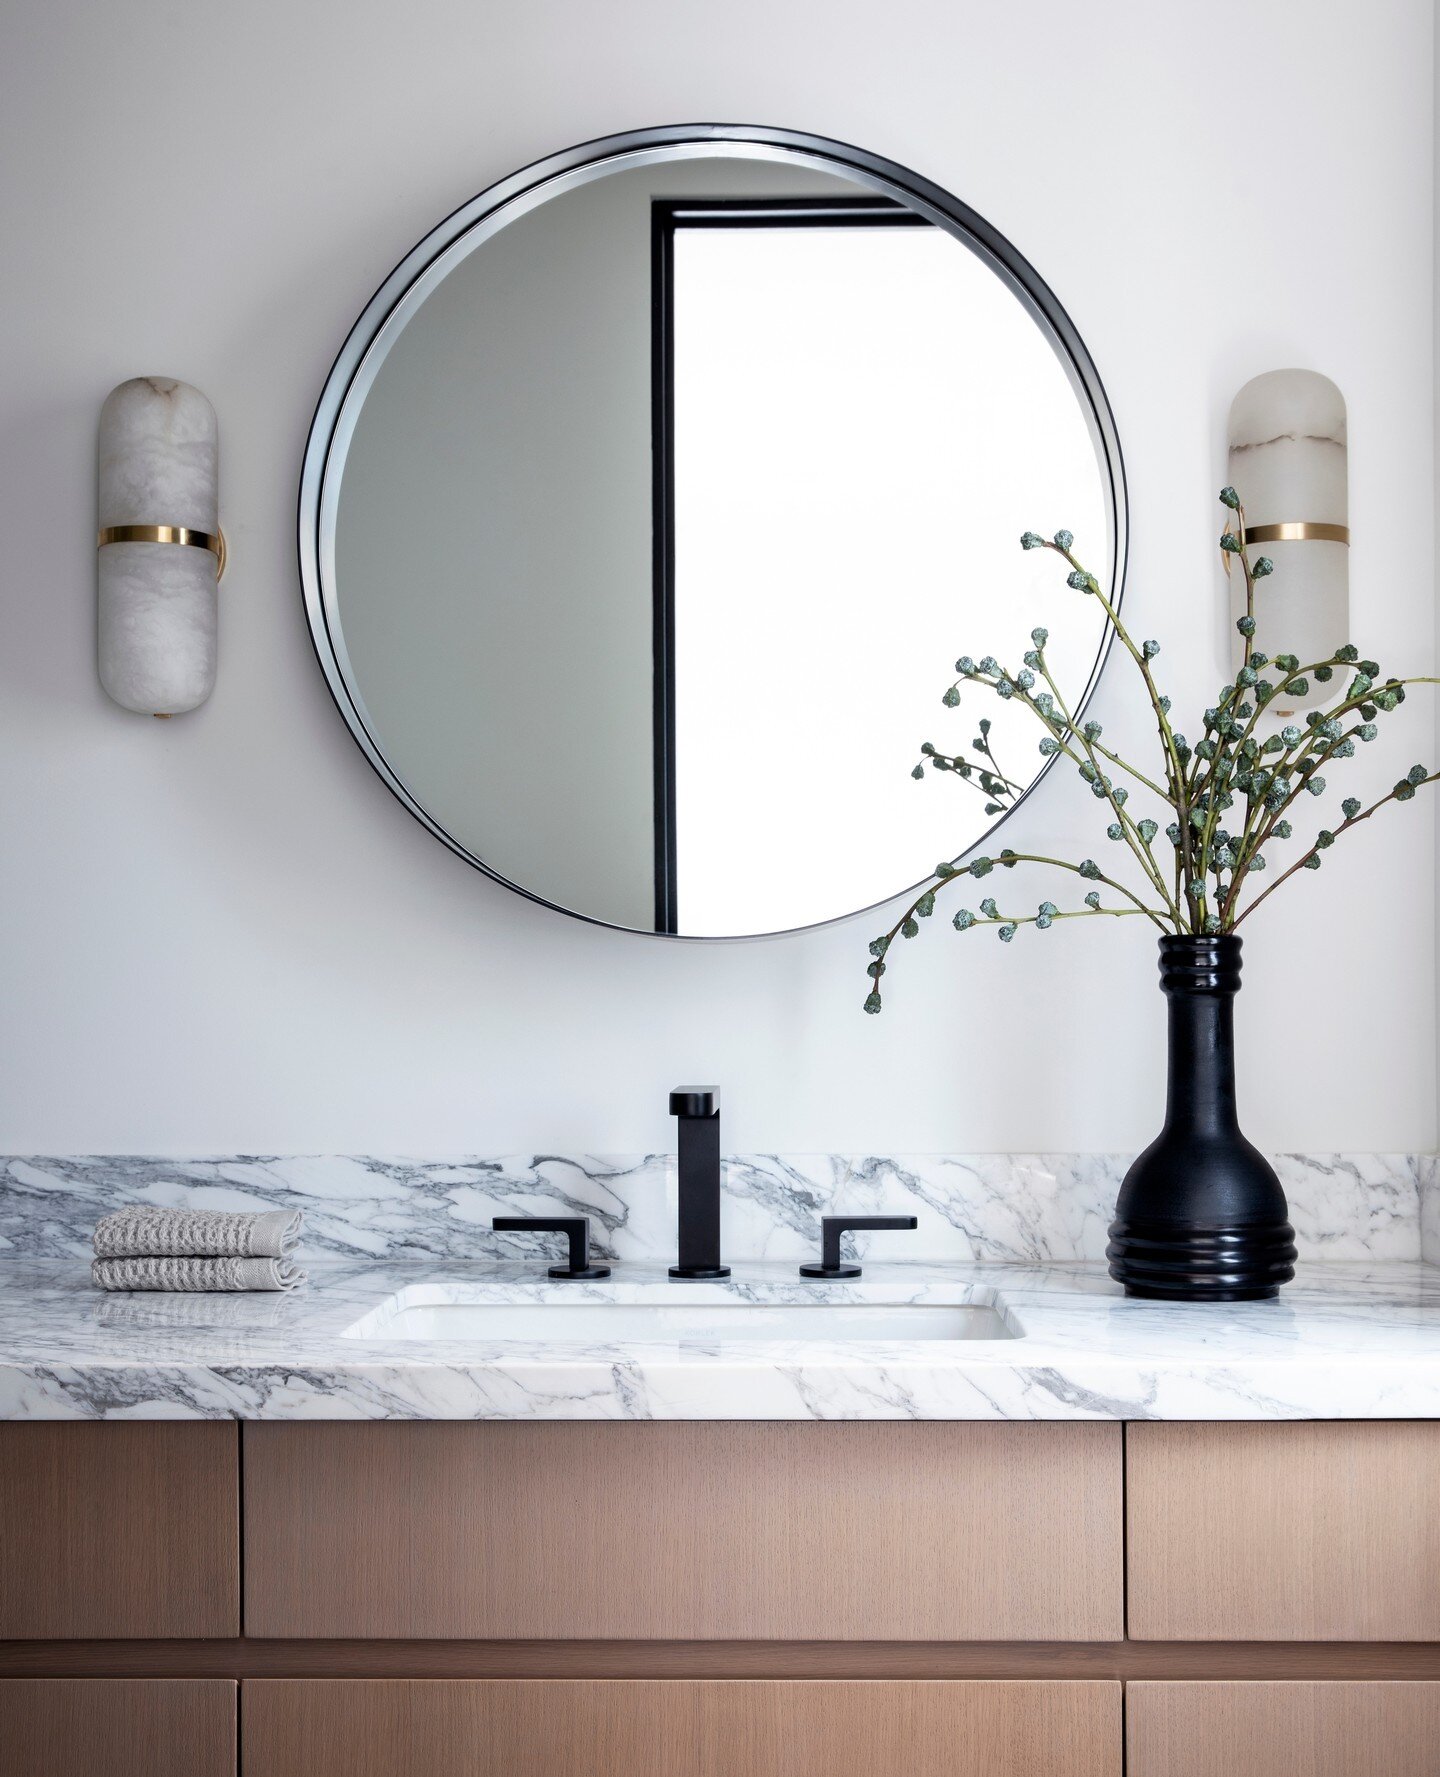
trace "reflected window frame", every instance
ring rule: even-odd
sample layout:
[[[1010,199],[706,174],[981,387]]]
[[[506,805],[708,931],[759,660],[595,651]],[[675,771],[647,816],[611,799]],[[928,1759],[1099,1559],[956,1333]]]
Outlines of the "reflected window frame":
[[[676,545],[675,526],[675,255],[677,234],[686,230],[936,228],[937,224],[902,203],[878,195],[869,197],[803,197],[779,199],[651,199],[653,648],[653,703],[655,932],[664,935],[679,935],[675,638]]]

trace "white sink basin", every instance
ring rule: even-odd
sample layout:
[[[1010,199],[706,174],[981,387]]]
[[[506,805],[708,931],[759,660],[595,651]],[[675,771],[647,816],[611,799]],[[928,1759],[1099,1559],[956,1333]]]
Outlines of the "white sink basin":
[[[474,1303],[392,1299],[345,1331],[348,1338],[391,1341],[499,1343],[666,1343],[705,1344],[764,1341],[984,1341],[1016,1337],[1002,1315],[992,1306],[979,1304],[789,1303],[764,1304],[747,1301],[699,1303],[628,1302],[524,1303]]]

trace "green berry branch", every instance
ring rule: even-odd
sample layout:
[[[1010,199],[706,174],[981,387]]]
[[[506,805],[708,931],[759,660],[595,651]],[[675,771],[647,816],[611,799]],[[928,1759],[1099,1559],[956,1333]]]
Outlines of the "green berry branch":
[[[1065,910],[1046,899],[1035,912],[1003,911],[992,894],[952,915],[956,931],[991,925],[1007,944],[1023,925],[1043,932],[1061,919],[1145,917],[1163,933],[1206,935],[1232,932],[1297,871],[1320,869],[1324,854],[1338,838],[1391,803],[1408,801],[1440,775],[1417,763],[1391,790],[1367,806],[1354,796],[1341,801],[1342,821],[1318,831],[1306,850],[1256,895],[1253,882],[1267,867],[1266,847],[1292,839],[1304,796],[1321,798],[1328,787],[1322,767],[1345,762],[1378,736],[1380,718],[1400,708],[1409,685],[1440,683],[1435,677],[1389,677],[1347,641],[1324,659],[1303,663],[1294,654],[1269,655],[1257,648],[1256,587],[1275,570],[1270,558],[1248,555],[1243,508],[1233,487],[1218,496],[1228,515],[1219,543],[1227,571],[1237,565],[1245,578],[1245,611],[1236,624],[1243,641],[1242,665],[1206,711],[1194,746],[1171,722],[1171,700],[1158,689],[1152,664],[1162,650],[1154,639],[1136,644],[1099,582],[1075,556],[1073,534],[1061,529],[1050,540],[1026,531],[1021,547],[1051,551],[1066,564],[1068,587],[1099,602],[1106,622],[1139,673],[1156,723],[1162,765],[1150,776],[1101,743],[1102,725],[1072,716],[1047,657],[1048,631],[1037,626],[1018,669],[961,655],[941,703],[954,709],[965,686],[1025,707],[1041,725],[1040,754],[1068,760],[1110,817],[1104,831],[1137,884],[1133,888],[1095,863],[1013,851],[942,862],[890,930],[871,942],[866,1012],[879,1013],[886,958],[896,937],[912,940],[935,911],[938,894],[966,877],[979,882],[998,869],[1035,865],[1070,873],[1109,890],[1125,904],[1104,904],[1099,886],[1085,893],[1081,907]],[[991,721],[982,716],[968,756],[923,744],[912,777],[924,780],[927,764],[984,797],[986,814],[1002,814],[1026,788],[1002,771],[990,743]],[[1261,719],[1278,698],[1297,699],[1338,678],[1346,680],[1328,706],[1267,734]],[[1166,822],[1130,810],[1131,791],[1158,799]]]

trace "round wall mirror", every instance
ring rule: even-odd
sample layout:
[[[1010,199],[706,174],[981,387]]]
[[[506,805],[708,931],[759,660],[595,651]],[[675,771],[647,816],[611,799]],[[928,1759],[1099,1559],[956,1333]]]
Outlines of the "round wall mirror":
[[[435,227],[396,269],[352,329],[326,384],[307,445],[300,504],[301,568],[312,634],[332,692],[362,749],[392,790],[428,829],[479,870],[556,909],[616,927],[692,938],[764,934],[827,922],[887,900],[982,841],[997,823],[993,803],[957,778],[911,781],[922,741],[963,753],[985,713],[997,762],[1022,795],[1046,767],[1020,712],[940,706],[959,653],[1018,661],[1037,622],[1076,696],[1092,687],[1106,647],[1102,612],[1016,547],[1022,529],[1072,529],[1083,560],[1119,597],[1125,546],[1124,480],[1114,423],[1089,355],[1050,290],[1008,242],[960,201],[901,167],[823,138],[744,127],[691,125],[594,141],[514,174]]]

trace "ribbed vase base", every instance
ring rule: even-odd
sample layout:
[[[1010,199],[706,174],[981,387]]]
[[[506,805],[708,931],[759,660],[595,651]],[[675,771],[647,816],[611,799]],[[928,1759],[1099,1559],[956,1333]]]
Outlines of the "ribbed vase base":
[[[1110,1225],[1107,1252],[1110,1275],[1125,1286],[1126,1295],[1156,1299],[1221,1302],[1266,1299],[1276,1296],[1281,1286],[1293,1278],[1296,1250],[1293,1227],[1287,1222],[1215,1228],[1163,1221],[1117,1219]]]

